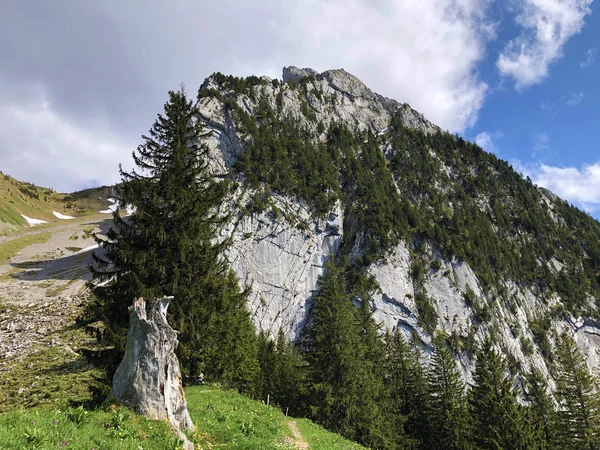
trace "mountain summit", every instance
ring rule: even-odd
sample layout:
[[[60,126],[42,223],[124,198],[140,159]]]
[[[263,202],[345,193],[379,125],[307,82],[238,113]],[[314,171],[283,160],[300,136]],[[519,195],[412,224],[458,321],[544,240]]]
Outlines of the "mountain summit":
[[[596,302],[600,294],[600,224],[545,189],[538,188],[504,162],[471,143],[441,130],[408,105],[380,96],[344,70],[317,71],[290,66],[283,69],[283,80],[260,77],[238,78],[217,73],[206,79],[198,92],[197,117],[204,127],[203,142],[209,146],[213,170],[234,175],[238,185],[223,209],[236,212],[234,220],[224,234],[235,236],[227,257],[242,282],[252,288],[249,307],[256,327],[274,335],[280,327],[289,338],[299,339],[310,316],[312,300],[325,264],[332,257],[346,259],[370,280],[368,295],[356,296],[355,304],[366,302],[382,328],[418,335],[427,353],[435,330],[444,334],[457,352],[465,375],[471,377],[473,351],[487,334],[507,357],[513,371],[537,368],[547,376],[556,334],[569,329],[595,369],[600,369],[598,353],[600,330]]]

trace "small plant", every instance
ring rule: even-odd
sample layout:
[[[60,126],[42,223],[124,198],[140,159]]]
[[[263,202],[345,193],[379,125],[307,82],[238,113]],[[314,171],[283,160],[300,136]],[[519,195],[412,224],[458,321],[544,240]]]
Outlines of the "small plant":
[[[112,428],[112,434],[114,437],[118,437],[122,439],[126,439],[132,437],[131,431],[126,428],[126,424],[129,418],[129,414],[128,411],[122,408],[112,409],[111,421],[108,427]]]
[[[40,447],[44,443],[46,439],[46,435],[42,429],[34,426],[28,428],[24,431],[24,435],[30,447],[35,449]],[[35,421],[33,424],[35,425]]]
[[[69,420],[79,426],[81,425],[89,413],[84,409],[81,404],[78,408],[69,407],[65,412],[65,414]]]

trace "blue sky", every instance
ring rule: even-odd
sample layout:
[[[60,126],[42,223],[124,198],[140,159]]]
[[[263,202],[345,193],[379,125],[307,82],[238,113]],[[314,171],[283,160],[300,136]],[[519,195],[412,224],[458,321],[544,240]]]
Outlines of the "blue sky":
[[[213,72],[280,77],[282,66],[311,67],[319,71],[341,67],[360,78],[372,90],[410,105],[443,128],[474,140],[547,188],[600,218],[599,86],[595,80],[600,79],[600,20],[594,0],[306,0],[298,3],[285,0],[222,0],[218,2],[119,0],[97,2],[29,0],[4,0],[0,24],[0,171],[62,191],[118,182],[118,163],[130,164],[130,155],[164,104],[167,92],[184,82],[191,93]]]
[[[497,65],[498,55],[515,34],[514,21],[510,19],[511,12],[505,11],[504,26],[498,27],[498,38],[489,46],[487,54],[480,67],[481,76],[489,85],[488,95],[474,126],[462,134],[509,162],[540,185],[544,185],[600,219],[600,86],[598,82],[600,78],[600,15],[591,13],[585,16],[585,24],[579,32],[566,41],[558,58],[548,66],[548,74],[537,82],[529,86],[517,87],[518,81],[501,73]],[[595,9],[592,3],[591,12]]]

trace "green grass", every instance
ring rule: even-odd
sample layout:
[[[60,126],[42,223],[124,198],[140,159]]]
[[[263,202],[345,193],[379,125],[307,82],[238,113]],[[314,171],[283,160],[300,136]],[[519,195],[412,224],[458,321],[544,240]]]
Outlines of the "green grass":
[[[294,420],[302,434],[302,440],[309,444],[309,449],[323,450],[336,449],[360,450],[365,448],[344,439],[337,435],[327,431],[306,419],[296,419],[288,418],[278,409],[250,399],[236,392],[209,385],[207,386],[185,388],[189,413],[197,428],[195,435],[202,448],[247,449],[293,449],[291,434],[287,421]]]
[[[99,210],[106,209],[109,203],[108,198],[111,192],[111,187],[105,187],[94,188],[68,194],[57,193],[50,189],[39,187],[29,183],[17,180],[0,172],[0,234],[11,234],[20,229],[28,229],[28,224],[21,214],[37,219],[41,219],[51,223],[60,222],[51,211],[56,211],[67,215],[80,216],[87,216],[97,214]],[[3,230],[2,223],[8,224],[8,229]]]
[[[89,411],[82,408],[68,407],[62,402],[52,407],[48,405],[32,409],[15,409],[0,415],[0,449],[54,449],[58,448],[91,449],[173,449],[180,448],[181,444],[165,422],[150,421],[124,408],[111,404]],[[291,419],[275,408],[245,397],[235,392],[212,385],[185,388],[190,415],[196,426],[195,433],[186,433],[197,448],[251,450],[296,449],[287,420],[295,421],[309,449],[318,450],[343,449],[360,450],[365,448],[346,440],[317,426],[307,419]]]
[[[99,369],[89,366],[85,358],[65,349],[64,344],[51,347],[42,346],[35,350],[21,361],[11,363],[0,370],[0,413],[22,408],[31,408],[38,407],[43,409],[64,407],[72,403],[83,403],[92,400],[92,394],[89,387],[101,387],[101,383],[104,379],[103,372]],[[75,338],[77,333],[72,333]]]
[[[152,421],[132,413],[124,408],[111,407],[105,410],[99,409],[91,412],[78,408],[66,408],[61,410],[47,411],[41,410],[15,411],[0,415],[0,449],[54,449],[58,448],[75,449],[118,449],[137,450],[141,447],[145,450],[164,450],[181,448],[181,444],[170,429],[167,423]]]
[[[0,265],[7,264],[13,256],[15,256],[18,252],[32,244],[43,243],[47,242],[52,237],[51,233],[47,232],[38,234],[26,235],[0,244]]]
[[[315,450],[343,449],[354,450],[361,450],[366,448],[354,442],[343,439],[338,435],[330,432],[308,419],[295,419],[296,424],[302,435],[305,441],[309,443],[310,449]]]
[[[188,408],[191,417],[197,428],[195,435],[203,448],[211,448],[215,447],[231,449],[268,449],[294,448],[289,442],[290,429],[285,425],[285,418],[281,411],[240,395],[236,392],[220,389],[214,386],[206,387],[191,387],[186,389]]]

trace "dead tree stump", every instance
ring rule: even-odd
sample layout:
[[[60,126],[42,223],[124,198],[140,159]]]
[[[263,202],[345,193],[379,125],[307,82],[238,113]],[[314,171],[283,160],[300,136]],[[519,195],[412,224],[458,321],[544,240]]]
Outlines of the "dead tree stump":
[[[167,321],[166,312],[171,297],[164,297],[150,302],[147,309],[143,298],[135,299],[130,309],[130,321],[124,357],[114,376],[110,397],[132,408],[141,414],[156,420],[167,419],[179,432],[182,437],[181,429],[195,430],[188,412],[184,392],[182,388],[182,379],[178,360],[174,352],[178,344],[177,332],[171,328]]]

